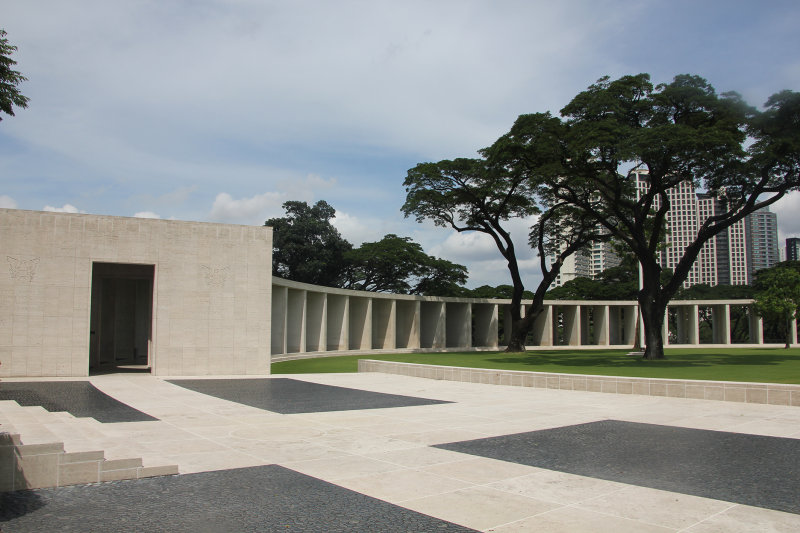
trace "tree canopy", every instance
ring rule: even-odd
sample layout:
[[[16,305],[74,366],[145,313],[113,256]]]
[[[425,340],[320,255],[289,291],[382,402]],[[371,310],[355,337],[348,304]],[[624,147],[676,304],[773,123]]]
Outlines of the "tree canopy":
[[[559,171],[542,173],[542,164],[528,162],[538,156],[542,121],[558,120],[545,113],[520,116],[502,142],[518,156],[512,160],[510,172],[527,173],[539,185],[537,192],[548,205],[563,203],[574,207],[588,220],[601,227],[630,250],[641,265],[642,288],[638,296],[646,336],[645,358],[663,358],[662,327],[667,304],[681,287],[705,243],[757,209],[772,204],[800,184],[800,94],[786,90],[768,99],[764,112],[746,105],[736,93],[717,94],[714,88],[700,76],[679,75],[671,82],[653,86],[647,73],[612,80],[606,76],[576,96],[560,111],[563,118],[560,138],[563,153]],[[719,209],[703,220],[692,242],[675,251],[679,259],[670,275],[664,280],[658,253],[666,231],[671,192],[686,180],[719,199]]]
[[[350,289],[405,294],[423,294],[433,296],[458,296],[462,290],[460,286],[467,282],[467,269],[463,266],[425,254],[421,246],[407,237],[400,237],[394,234],[389,234],[376,242],[367,242],[345,254],[346,264],[345,282],[343,286]]]
[[[506,261],[512,284],[511,305],[511,331],[507,339],[507,351],[524,351],[525,338],[542,306],[546,290],[558,273],[565,258],[593,240],[604,238],[596,224],[587,224],[576,209],[565,203],[553,202],[543,208],[538,191],[543,182],[538,177],[561,172],[565,156],[560,138],[563,128],[558,120],[543,114],[535,124],[537,134],[527,146],[524,155],[516,145],[501,138],[491,146],[480,151],[481,159],[464,158],[419,164],[408,171],[404,184],[407,194],[402,210],[406,217],[413,216],[420,222],[430,220],[439,226],[451,228],[459,232],[479,232],[489,235]],[[506,222],[512,218],[528,218],[538,214],[529,234],[529,244],[538,250],[543,277],[524,316],[520,310],[525,287],[520,271],[514,242]],[[523,172],[517,162],[523,157],[526,166]],[[546,259],[552,256],[556,258],[550,265]]]
[[[17,50],[16,46],[11,45],[6,37],[6,32],[0,28],[0,112],[5,113],[10,116],[14,116],[14,107],[26,108],[30,99],[20,93],[18,86],[23,82],[27,80],[21,73],[13,69],[16,62],[10,56]]]
[[[757,272],[755,288],[755,310],[762,317],[775,319],[783,322],[785,326],[786,342],[785,347],[790,348],[792,337],[791,322],[800,317],[800,262],[795,261],[781,263],[772,268],[761,270]]]
[[[390,234],[375,242],[367,242],[356,248],[341,236],[331,222],[335,216],[335,209],[323,200],[310,207],[306,202],[291,201],[283,204],[287,216],[266,220],[265,225],[273,227],[273,274],[285,279],[326,286],[377,292],[390,292],[402,294],[423,294],[433,296],[459,296],[466,290],[462,286],[469,276],[465,266],[425,254],[421,246],[408,238]]]
[[[346,253],[352,249],[352,245],[343,238],[331,222],[335,215],[335,209],[321,199],[312,206],[300,201],[289,201],[283,204],[286,216],[267,220],[264,225],[273,227],[273,274],[284,279],[332,287],[340,287],[343,281],[343,268]]]

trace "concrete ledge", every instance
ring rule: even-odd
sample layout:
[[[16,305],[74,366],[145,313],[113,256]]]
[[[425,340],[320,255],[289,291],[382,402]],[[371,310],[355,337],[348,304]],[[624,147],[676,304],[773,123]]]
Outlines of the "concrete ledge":
[[[178,474],[177,465],[143,466],[140,458],[106,460],[102,451],[65,452],[63,443],[59,442],[24,445],[17,434],[1,433],[0,438],[0,492],[53,487],[126,479]]]
[[[439,366],[363,359],[359,361],[358,372],[377,372],[440,380],[554,389],[686,398],[777,405],[800,406],[800,385],[786,384],[665,379],[548,373]]]

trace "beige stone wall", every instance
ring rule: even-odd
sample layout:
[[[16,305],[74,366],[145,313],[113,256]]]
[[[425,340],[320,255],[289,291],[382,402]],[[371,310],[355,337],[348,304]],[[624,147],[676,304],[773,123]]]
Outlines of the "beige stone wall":
[[[269,373],[272,229],[267,227],[245,226],[0,209],[0,376],[86,376],[89,370],[90,309],[93,262],[155,264],[150,362],[155,375],[260,374]]]

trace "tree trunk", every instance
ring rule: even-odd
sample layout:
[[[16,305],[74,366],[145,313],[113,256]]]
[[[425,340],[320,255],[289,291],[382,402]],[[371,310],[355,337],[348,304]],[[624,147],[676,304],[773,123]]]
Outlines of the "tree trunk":
[[[525,317],[513,322],[512,331],[508,345],[505,351],[510,353],[513,352],[526,352],[525,342],[535,320],[542,311],[541,305],[536,312],[532,312],[532,305],[526,308],[526,315]]]
[[[639,301],[645,339],[645,347],[643,359],[650,360],[658,360],[665,359],[663,343],[663,324],[665,319],[666,307],[666,303],[661,303],[658,298],[654,298],[646,294],[644,290],[640,294]]]
[[[527,335],[527,332],[523,332],[521,328],[515,325],[512,329],[512,332],[507,346],[504,352],[513,353],[524,352],[526,351],[525,344],[525,339]]]

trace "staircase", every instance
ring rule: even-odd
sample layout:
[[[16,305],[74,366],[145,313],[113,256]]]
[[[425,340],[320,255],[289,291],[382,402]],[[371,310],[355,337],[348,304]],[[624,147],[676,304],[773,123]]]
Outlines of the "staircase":
[[[177,465],[161,464],[155,459],[145,464],[142,458],[127,457],[124,453],[117,452],[108,458],[105,452],[97,449],[97,443],[104,439],[102,424],[92,418],[75,417],[68,412],[50,412],[39,406],[21,406],[13,400],[2,400],[0,404],[0,492],[91,483],[179,474]]]

